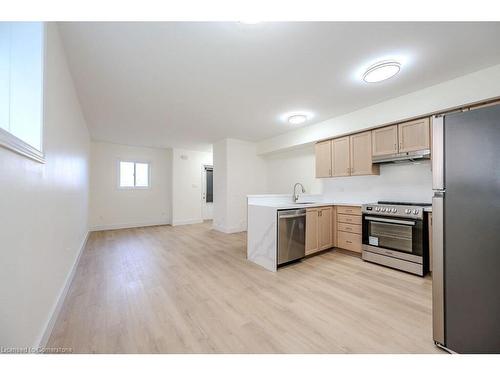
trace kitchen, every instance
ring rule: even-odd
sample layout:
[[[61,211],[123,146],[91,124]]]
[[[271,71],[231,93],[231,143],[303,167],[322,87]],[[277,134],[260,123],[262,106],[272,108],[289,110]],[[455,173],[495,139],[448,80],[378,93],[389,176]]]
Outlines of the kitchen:
[[[292,195],[248,195],[248,222],[247,259],[273,272],[287,266],[300,267],[299,261],[331,250],[343,252],[363,260],[419,276],[433,278],[433,336],[436,346],[451,352],[495,352],[498,342],[496,318],[478,308],[471,308],[470,301],[474,300],[477,306],[483,306],[491,296],[486,292],[479,295],[472,290],[466,303],[462,297],[461,291],[484,287],[499,280],[495,272],[485,276],[481,268],[498,258],[494,251],[495,243],[481,242],[482,259],[471,266],[467,247],[477,247],[469,240],[475,236],[495,237],[497,208],[482,202],[476,205],[464,204],[464,200],[479,201],[476,194],[480,193],[498,203],[498,168],[494,162],[499,155],[497,144],[500,139],[500,102],[493,100],[395,124],[388,124],[365,131],[315,143],[315,178],[325,178],[379,175],[381,164],[397,163],[401,166],[424,162],[432,176],[432,184],[425,193],[435,192],[431,202],[391,201],[365,202],[356,200],[354,194],[351,200],[344,202],[318,195],[307,194],[300,181],[294,185]],[[467,179],[462,173],[461,167],[474,168],[476,161],[489,167],[476,169],[474,174],[480,182],[473,187],[462,187]],[[479,337],[473,325],[466,324],[470,315],[476,315],[486,326]],[[486,218],[473,227],[467,218],[479,212]],[[466,144],[474,158],[474,163],[460,148]],[[444,206],[445,191],[452,191],[448,206]],[[471,277],[466,281],[460,276],[466,273]],[[472,131],[480,136],[471,137]]]
[[[2,200],[2,273],[0,350],[86,353],[295,354],[439,354],[446,361],[448,353],[500,353],[500,301],[495,290],[499,282],[500,172],[498,164],[500,133],[500,22],[26,22],[0,23],[0,73],[0,185]],[[342,371],[334,362],[328,370]]]

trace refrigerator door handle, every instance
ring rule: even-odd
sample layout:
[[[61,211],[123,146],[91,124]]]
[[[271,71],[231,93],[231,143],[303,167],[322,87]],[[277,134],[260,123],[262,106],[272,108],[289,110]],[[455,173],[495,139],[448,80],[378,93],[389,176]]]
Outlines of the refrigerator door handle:
[[[444,172],[444,116],[434,116],[432,119],[432,147],[431,151],[432,159],[432,186],[433,190],[440,190],[445,189]]]
[[[432,221],[432,244],[433,260],[432,283],[432,302],[433,324],[433,337],[435,342],[445,346],[445,330],[444,325],[445,321],[444,316],[444,249],[444,193],[440,192],[436,192],[432,201],[433,216]]]

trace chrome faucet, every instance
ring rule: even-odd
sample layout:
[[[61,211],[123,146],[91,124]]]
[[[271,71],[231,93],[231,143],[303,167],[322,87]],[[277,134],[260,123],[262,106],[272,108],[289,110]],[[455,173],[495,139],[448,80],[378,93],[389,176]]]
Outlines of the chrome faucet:
[[[300,185],[302,193],[305,193],[305,189],[303,185],[301,183],[297,183],[294,185],[293,192],[293,202],[295,203],[297,202],[299,198],[299,194],[296,193],[296,189],[297,185]]]

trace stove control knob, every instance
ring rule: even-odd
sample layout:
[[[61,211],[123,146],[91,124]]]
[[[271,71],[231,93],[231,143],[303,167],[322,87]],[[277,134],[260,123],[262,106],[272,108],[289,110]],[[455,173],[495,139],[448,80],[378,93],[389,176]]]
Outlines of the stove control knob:
[[[380,207],[376,207],[375,209],[378,213],[380,211]]]
[[[420,213],[419,212],[419,210],[418,209],[414,209],[413,213],[416,214]]]
[[[382,210],[380,211],[385,212],[386,210],[386,208],[384,207],[380,209]]]
[[[393,208],[392,211],[393,213],[397,213],[397,209],[395,208]]]
[[[406,213],[408,214],[412,212],[411,211],[410,209],[406,209],[405,212]]]

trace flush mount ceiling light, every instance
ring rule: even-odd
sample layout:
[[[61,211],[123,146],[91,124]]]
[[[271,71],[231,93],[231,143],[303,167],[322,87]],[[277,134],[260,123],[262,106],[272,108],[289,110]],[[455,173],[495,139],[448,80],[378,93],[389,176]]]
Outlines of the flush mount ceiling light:
[[[295,125],[301,124],[307,121],[308,118],[307,115],[303,114],[296,114],[289,116],[287,119],[288,123]]]
[[[400,71],[401,65],[400,63],[394,60],[385,60],[376,63],[370,66],[363,75],[363,80],[368,83],[374,83],[383,81],[388,79],[396,75]]]

